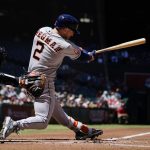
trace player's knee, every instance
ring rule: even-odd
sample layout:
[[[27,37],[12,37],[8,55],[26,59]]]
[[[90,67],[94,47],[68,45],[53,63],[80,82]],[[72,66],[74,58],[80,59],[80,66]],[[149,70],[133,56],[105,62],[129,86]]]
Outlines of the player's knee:
[[[48,120],[46,120],[42,122],[41,129],[45,129],[48,125]]]
[[[40,129],[45,129],[48,125],[48,124],[44,122],[44,123],[41,124]]]
[[[48,119],[44,117],[40,117],[39,129],[44,129],[48,126],[49,120]]]

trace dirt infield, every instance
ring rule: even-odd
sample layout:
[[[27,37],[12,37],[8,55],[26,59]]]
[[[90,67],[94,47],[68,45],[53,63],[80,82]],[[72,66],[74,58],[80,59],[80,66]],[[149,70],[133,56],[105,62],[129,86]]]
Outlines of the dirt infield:
[[[13,134],[2,144],[0,144],[0,150],[52,150],[59,150],[57,149],[66,150],[117,150],[130,150],[128,149],[137,150],[150,149],[150,128],[126,128],[120,129],[105,129],[103,135],[92,141],[90,140],[82,141],[77,141],[74,139],[74,135],[70,130],[57,132],[30,135],[26,134],[22,134],[18,136],[14,134]]]

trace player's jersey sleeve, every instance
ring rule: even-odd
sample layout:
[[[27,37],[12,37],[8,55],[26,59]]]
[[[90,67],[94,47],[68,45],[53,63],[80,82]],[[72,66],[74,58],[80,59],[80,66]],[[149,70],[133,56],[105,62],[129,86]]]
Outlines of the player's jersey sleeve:
[[[64,55],[70,57],[71,59],[75,59],[79,58],[79,57],[81,54],[81,48],[70,41],[68,41],[69,44],[67,48],[62,51],[64,51]]]

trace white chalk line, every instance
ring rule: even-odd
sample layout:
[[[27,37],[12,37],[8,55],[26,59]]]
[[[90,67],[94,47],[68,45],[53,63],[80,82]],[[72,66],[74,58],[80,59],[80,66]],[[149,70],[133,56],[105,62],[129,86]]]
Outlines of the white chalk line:
[[[119,144],[115,143],[111,143],[108,145],[117,146],[127,147],[131,147],[144,148],[150,148],[150,145],[140,145],[126,144]]]
[[[113,141],[125,139],[132,139],[130,138],[138,137],[146,135],[150,135],[150,132],[143,132],[145,133],[136,134],[128,136],[121,137],[117,138],[108,138],[103,140],[109,141]]]
[[[136,134],[128,136],[121,137],[119,138],[108,138],[103,140],[105,141],[109,141],[107,142],[112,141],[110,144],[109,142],[109,145],[116,146],[130,147],[145,148],[150,148],[150,145],[146,145],[136,144],[137,145],[129,144],[126,143],[124,144],[119,143],[121,144],[117,143],[111,143],[114,141],[123,140],[131,139],[131,138],[143,136],[148,135],[150,135],[150,132],[143,132],[145,133]]]

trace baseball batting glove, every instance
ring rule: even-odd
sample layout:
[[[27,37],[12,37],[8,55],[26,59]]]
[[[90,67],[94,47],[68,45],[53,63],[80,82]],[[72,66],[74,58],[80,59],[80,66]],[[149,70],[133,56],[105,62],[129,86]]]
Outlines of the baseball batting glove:
[[[90,52],[87,53],[91,56],[91,58],[88,62],[94,61],[96,59],[97,55],[96,54],[96,50],[94,50]]]
[[[43,93],[45,85],[46,78],[45,74],[38,72],[33,71],[31,72],[26,74],[19,77],[19,83],[20,87],[24,88],[26,89],[28,94],[31,96],[35,97],[36,98],[40,96],[41,96],[42,92]]]

